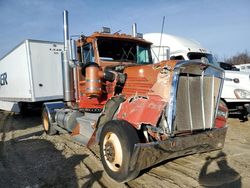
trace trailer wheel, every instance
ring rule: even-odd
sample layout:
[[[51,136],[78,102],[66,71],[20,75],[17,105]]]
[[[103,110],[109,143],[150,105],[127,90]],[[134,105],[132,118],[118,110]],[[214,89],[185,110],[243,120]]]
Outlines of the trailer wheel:
[[[130,171],[129,166],[135,143],[139,143],[139,139],[136,131],[128,122],[124,121],[112,120],[105,124],[102,130],[100,137],[100,150],[101,160],[105,170],[110,177],[118,182],[126,182],[136,177],[139,173],[139,171]]]
[[[44,130],[46,133],[46,134],[50,135],[54,135],[58,132],[56,131],[58,130],[54,129],[49,120],[49,114],[46,108],[44,106],[42,113],[42,120]]]

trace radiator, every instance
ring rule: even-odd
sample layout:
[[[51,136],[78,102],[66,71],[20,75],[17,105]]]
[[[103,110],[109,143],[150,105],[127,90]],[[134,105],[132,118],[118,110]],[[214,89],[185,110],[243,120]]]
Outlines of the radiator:
[[[193,76],[187,75],[179,77],[177,92],[176,105],[176,114],[174,122],[174,132],[177,133],[181,132],[197,130],[201,129],[205,130],[206,129],[210,129],[214,127],[214,121],[217,103],[218,98],[219,94],[221,79],[211,75],[207,76],[203,76],[199,75],[200,76],[192,75]]]

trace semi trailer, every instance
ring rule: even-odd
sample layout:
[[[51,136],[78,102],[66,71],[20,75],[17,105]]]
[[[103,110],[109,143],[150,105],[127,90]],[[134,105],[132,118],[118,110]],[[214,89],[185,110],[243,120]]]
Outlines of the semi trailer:
[[[161,62],[153,64],[150,47],[151,43],[139,38],[135,24],[132,35],[115,33],[111,34],[109,28],[104,28],[102,32],[96,32],[89,36],[80,35],[77,39],[69,37],[68,20],[68,11],[63,11],[64,25],[63,76],[63,102],[45,102],[42,115],[44,131],[51,136],[58,133],[69,133],[73,139],[89,147],[98,143],[101,160],[105,170],[110,177],[118,182],[126,182],[137,177],[140,171],[164,160],[191,154],[220,149],[223,147],[227,129],[225,115],[228,110],[219,104],[224,77],[224,71],[218,67],[198,60],[188,61],[184,60],[180,61],[174,60]]]
[[[32,107],[41,105],[44,102],[49,101],[62,100],[63,98],[62,66],[61,59],[61,53],[63,49],[63,43],[48,41],[34,40],[28,39],[18,45],[0,60],[0,109],[9,111],[18,112],[24,111],[28,106]]]

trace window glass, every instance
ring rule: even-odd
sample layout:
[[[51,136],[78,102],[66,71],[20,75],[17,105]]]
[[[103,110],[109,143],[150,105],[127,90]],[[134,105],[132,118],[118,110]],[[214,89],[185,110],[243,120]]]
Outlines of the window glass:
[[[183,56],[181,55],[177,56],[172,56],[171,55],[170,60],[185,60]]]
[[[220,63],[220,67],[224,69],[225,70],[232,70],[232,65],[227,63],[221,62]]]
[[[142,46],[138,46],[137,55],[137,63],[140,64],[146,64],[150,62],[149,56],[149,52],[148,48]]]
[[[158,62],[165,60],[169,60],[170,56],[169,58],[170,52],[170,48],[167,46],[152,46],[151,48],[151,52],[155,63]]]
[[[100,60],[105,61],[110,61],[129,62],[141,64],[147,64],[152,63],[152,59],[150,51],[150,45],[144,44],[138,44],[137,42],[131,41],[120,40],[107,38],[99,38],[97,41],[99,56]]]
[[[207,58],[209,62],[209,63],[217,65],[216,61],[213,56],[212,54],[203,53],[195,52],[189,52],[187,55],[190,60],[199,60],[203,57]]]
[[[91,43],[84,45],[82,49],[83,59],[84,61],[82,62],[86,63],[90,62],[94,62],[94,53],[93,48],[91,44]]]

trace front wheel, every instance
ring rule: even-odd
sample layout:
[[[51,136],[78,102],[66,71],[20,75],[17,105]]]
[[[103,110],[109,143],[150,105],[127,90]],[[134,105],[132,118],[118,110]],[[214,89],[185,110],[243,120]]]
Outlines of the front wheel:
[[[104,126],[101,133],[100,138],[100,150],[101,160],[105,170],[110,177],[118,182],[126,182],[136,177],[140,172],[135,170],[130,172],[129,167],[130,161],[133,153],[134,145],[140,142],[136,131],[128,122],[124,121],[115,121],[110,121],[106,124]]]
[[[58,132],[57,131],[52,125],[50,122],[49,118],[49,114],[46,108],[44,107],[42,111],[42,121],[44,130],[46,133],[46,134],[50,135],[54,135]]]

